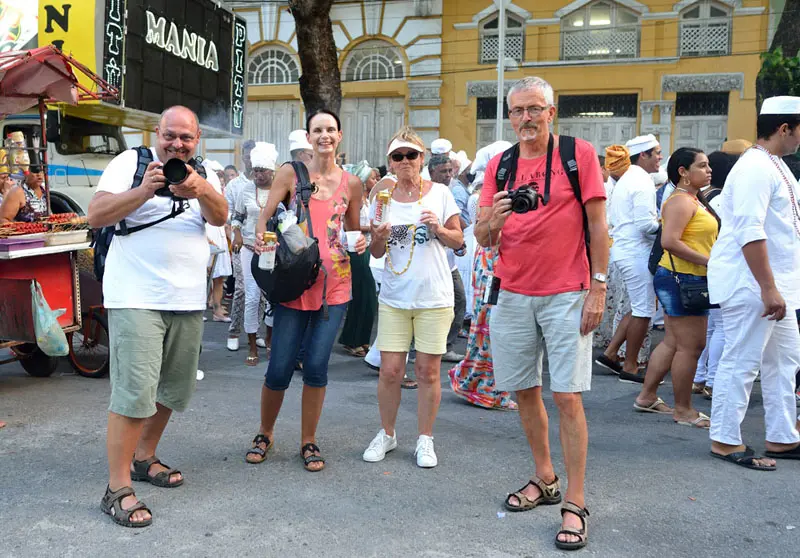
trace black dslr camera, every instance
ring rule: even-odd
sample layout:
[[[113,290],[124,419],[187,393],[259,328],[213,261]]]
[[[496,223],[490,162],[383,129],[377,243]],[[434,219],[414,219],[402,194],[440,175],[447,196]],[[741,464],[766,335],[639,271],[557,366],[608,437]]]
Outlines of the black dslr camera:
[[[536,184],[534,183],[530,185],[525,185],[513,190],[509,190],[507,198],[511,201],[511,208],[514,213],[520,214],[524,214],[532,210],[538,209],[540,194],[531,187]]]
[[[189,173],[186,167],[187,164],[196,170],[200,164],[197,158],[193,158],[186,162],[178,158],[172,158],[162,165],[162,171],[168,184],[155,192],[156,196],[179,198],[170,191],[169,186],[182,183],[187,177]]]

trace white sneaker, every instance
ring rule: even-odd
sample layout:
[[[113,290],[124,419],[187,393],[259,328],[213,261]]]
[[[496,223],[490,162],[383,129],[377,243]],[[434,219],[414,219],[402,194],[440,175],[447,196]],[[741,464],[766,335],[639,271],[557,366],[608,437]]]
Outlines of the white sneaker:
[[[239,339],[237,338],[228,338],[227,343],[227,349],[231,351],[237,351],[239,348]]]
[[[394,436],[388,436],[383,428],[381,429],[365,451],[363,455],[363,460],[367,462],[379,462],[383,460],[387,452],[394,450],[397,446],[396,431]]]
[[[266,348],[267,346],[265,340],[262,338],[257,338],[256,341],[256,345],[261,348]]]
[[[415,453],[418,467],[425,468],[437,467],[438,460],[434,450],[433,436],[420,435],[417,442]]]

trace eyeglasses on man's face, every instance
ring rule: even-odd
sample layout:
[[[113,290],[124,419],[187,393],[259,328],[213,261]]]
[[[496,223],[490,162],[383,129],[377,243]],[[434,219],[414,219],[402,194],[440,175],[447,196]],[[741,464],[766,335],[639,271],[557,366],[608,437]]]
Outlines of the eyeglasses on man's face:
[[[516,107],[510,110],[511,116],[515,118],[521,118],[526,112],[530,118],[535,118],[539,117],[542,113],[548,109],[548,106],[533,105],[526,107]]]

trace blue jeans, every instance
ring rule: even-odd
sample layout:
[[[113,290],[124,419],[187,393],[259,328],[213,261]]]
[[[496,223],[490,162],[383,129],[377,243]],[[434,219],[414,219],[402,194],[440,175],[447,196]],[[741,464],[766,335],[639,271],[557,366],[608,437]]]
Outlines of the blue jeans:
[[[274,391],[283,391],[289,387],[292,377],[298,353],[302,344],[306,350],[303,360],[303,380],[305,385],[312,387],[325,387],[327,383],[328,364],[336,336],[347,309],[347,303],[329,306],[329,320],[322,320],[322,309],[315,311],[305,311],[297,310],[278,304],[274,308],[274,319],[271,356],[265,376],[265,386]]]
[[[695,310],[685,309],[682,303],[680,295],[680,289],[671,271],[659,265],[653,280],[654,289],[666,315],[673,317],[698,316],[708,316],[708,310]],[[704,283],[707,277],[681,273],[675,273],[679,278],[681,283],[688,284]]]

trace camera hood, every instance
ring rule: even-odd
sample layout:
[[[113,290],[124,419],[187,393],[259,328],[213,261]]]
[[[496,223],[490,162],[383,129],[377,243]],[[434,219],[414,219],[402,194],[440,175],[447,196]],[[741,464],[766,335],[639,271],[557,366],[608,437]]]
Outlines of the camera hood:
[[[186,167],[186,163],[180,159],[176,158],[172,158],[163,165],[162,170],[168,184],[174,185],[182,183],[188,177],[188,171]]]

